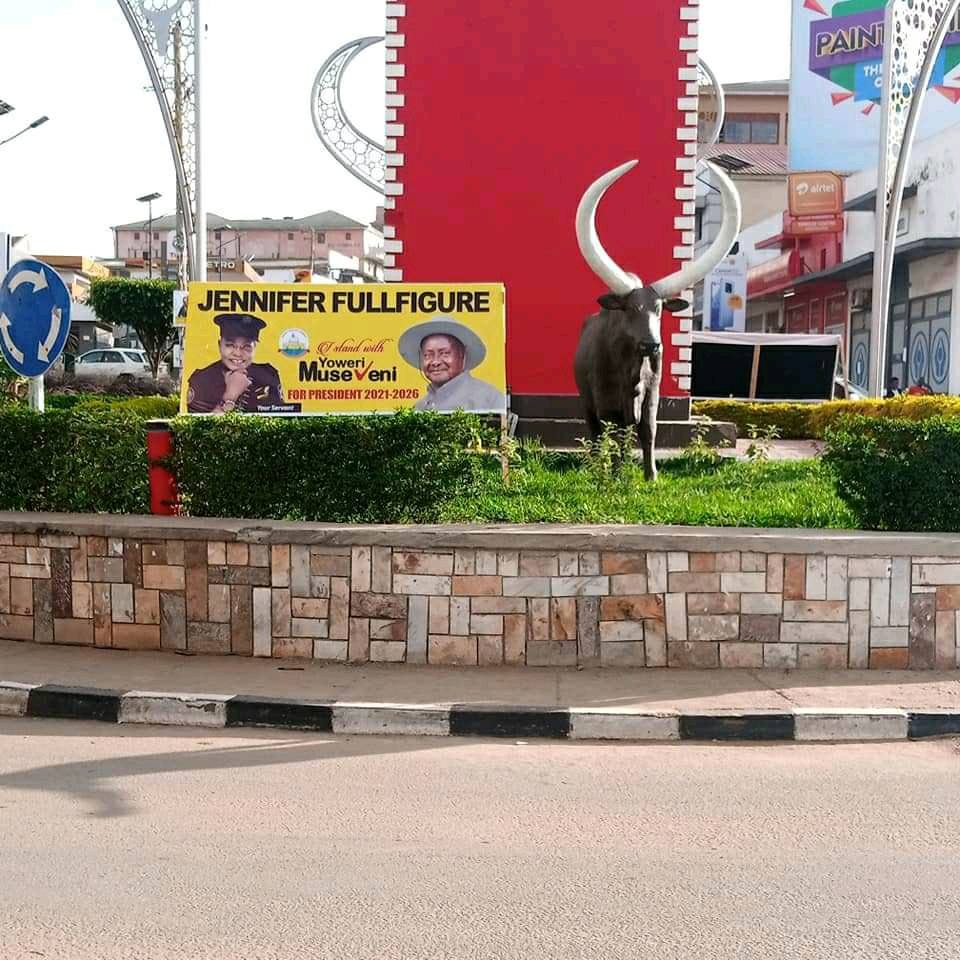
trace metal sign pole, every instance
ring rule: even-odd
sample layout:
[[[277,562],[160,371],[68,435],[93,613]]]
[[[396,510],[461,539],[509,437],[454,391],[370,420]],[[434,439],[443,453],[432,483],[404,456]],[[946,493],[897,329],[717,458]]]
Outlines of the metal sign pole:
[[[39,376],[30,378],[28,399],[30,408],[35,411],[41,413],[45,413],[45,389],[43,376]]]
[[[16,263],[0,280],[0,350],[6,363],[14,373],[28,381],[29,408],[40,412],[45,410],[44,375],[63,353],[69,334],[71,318],[71,295],[59,274],[46,264],[29,257]]]

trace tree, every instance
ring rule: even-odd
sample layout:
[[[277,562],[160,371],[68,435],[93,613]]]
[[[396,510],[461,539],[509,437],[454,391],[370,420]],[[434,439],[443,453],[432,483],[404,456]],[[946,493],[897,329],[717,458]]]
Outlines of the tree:
[[[112,326],[129,325],[136,333],[146,354],[154,379],[158,378],[159,365],[172,346],[175,336],[173,309],[173,293],[176,288],[176,282],[158,279],[150,280],[111,279],[91,279],[88,302],[100,320]]]

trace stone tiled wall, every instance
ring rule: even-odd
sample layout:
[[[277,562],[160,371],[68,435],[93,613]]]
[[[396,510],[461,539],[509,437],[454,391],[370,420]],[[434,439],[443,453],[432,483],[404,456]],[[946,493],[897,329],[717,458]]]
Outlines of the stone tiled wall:
[[[745,541],[743,530],[695,537],[696,549],[641,549],[642,544],[669,547],[685,541],[678,533],[633,533],[626,545],[597,532],[555,535],[559,549],[543,549],[552,536],[525,528],[439,533],[417,528],[315,528],[276,524],[268,528],[206,522],[110,520],[105,535],[83,532],[92,522],[59,518],[57,523],[0,523],[0,638],[58,644],[251,656],[454,665],[591,665],[644,667],[956,669],[960,603],[960,556],[889,553],[864,555],[862,537],[846,555],[843,540],[832,536],[825,554],[809,536],[798,539],[791,554],[789,532],[761,550],[722,549]],[[865,549],[904,545],[878,536]]]

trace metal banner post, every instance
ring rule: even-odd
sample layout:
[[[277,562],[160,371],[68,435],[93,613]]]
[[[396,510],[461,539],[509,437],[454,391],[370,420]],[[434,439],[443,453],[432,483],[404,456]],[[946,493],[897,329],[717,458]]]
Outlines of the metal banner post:
[[[195,198],[197,193],[197,156],[194,152],[197,122],[195,103],[198,98],[196,68],[199,61],[196,32],[199,15],[199,0],[117,0],[142,55],[161,111],[175,169],[178,192],[178,213],[183,222],[183,251],[186,257],[186,279],[198,279],[196,256]]]
[[[870,367],[870,392],[877,398],[884,396],[887,355],[887,334],[897,233],[905,183],[923,101],[931,80],[938,56],[951,21],[960,7],[960,0],[927,0],[923,4],[912,0],[890,0],[885,12],[881,138],[878,169]]]

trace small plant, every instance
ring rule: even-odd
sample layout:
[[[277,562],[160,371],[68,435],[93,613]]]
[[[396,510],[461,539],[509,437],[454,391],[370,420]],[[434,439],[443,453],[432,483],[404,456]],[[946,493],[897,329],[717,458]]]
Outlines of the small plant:
[[[709,430],[709,423],[704,422],[697,425],[694,429],[694,438],[676,459],[682,471],[690,473],[707,473],[715,471],[723,462],[723,458],[716,448],[707,441]]]
[[[545,458],[546,452],[546,448],[542,440],[538,437],[529,437],[522,439],[519,443],[519,457],[522,462],[531,464],[542,462]]]
[[[587,471],[598,483],[607,484],[622,474],[624,467],[633,462],[633,454],[636,444],[636,432],[633,426],[622,428],[610,423],[605,423],[600,437],[595,441],[581,438],[580,442]]]
[[[748,438],[750,442],[746,451],[746,458],[753,463],[765,463],[769,461],[772,443],[781,437],[779,429],[774,423],[761,426],[750,423],[748,427]]]

